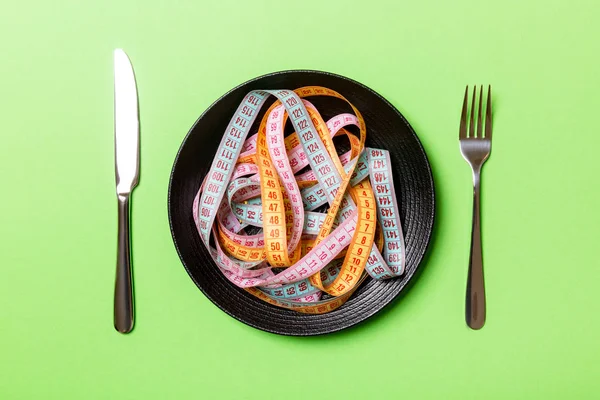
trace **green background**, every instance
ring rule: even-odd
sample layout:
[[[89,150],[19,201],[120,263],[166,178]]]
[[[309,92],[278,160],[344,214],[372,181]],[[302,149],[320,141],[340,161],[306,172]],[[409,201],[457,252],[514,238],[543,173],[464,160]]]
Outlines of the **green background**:
[[[91,2],[58,0],[42,2],[3,1],[0,14],[0,174],[2,181],[0,232],[0,399],[363,399],[594,399],[600,397],[599,284],[598,240],[600,224],[597,149],[599,143],[600,80],[599,75],[600,4],[596,0],[477,1],[234,1],[112,0]],[[221,312],[199,292],[181,265],[170,237],[166,205],[168,177],[179,144],[194,121],[215,99],[234,86],[262,73],[295,68],[321,69],[351,77],[378,91],[403,112],[422,140],[433,167],[438,199],[436,234],[424,271],[407,296],[381,315],[356,328],[338,334],[312,338],[281,337],[249,328]],[[136,329],[129,335],[118,334],[111,325],[116,239],[116,200],[114,195],[112,49],[124,47],[133,61],[138,81],[142,130],[141,183],[133,198],[133,237],[137,311]],[[458,147],[458,127],[464,84],[493,84],[495,113],[493,151],[483,174],[483,227],[489,319],[482,331],[467,329],[463,315],[471,213],[471,175]]]

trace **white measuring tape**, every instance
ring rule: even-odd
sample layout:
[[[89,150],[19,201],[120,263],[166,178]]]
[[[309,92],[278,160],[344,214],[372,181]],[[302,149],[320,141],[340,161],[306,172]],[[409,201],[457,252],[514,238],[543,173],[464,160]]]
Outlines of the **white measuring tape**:
[[[339,93],[323,87],[305,87],[296,90],[254,91],[247,94],[228,125],[210,169],[193,203],[193,216],[202,240],[218,267],[233,284],[272,304],[306,313],[324,313],[341,306],[368,275],[376,279],[386,279],[403,275],[405,261],[404,242],[394,188],[389,154],[386,150],[365,148],[366,127],[360,112],[348,102],[355,114],[339,114],[325,123],[315,106],[303,98],[314,96],[330,96],[346,101]],[[265,113],[257,133],[247,137],[260,109],[270,94],[278,99]],[[346,135],[352,150],[338,156],[332,137]],[[288,117],[296,131],[292,134],[284,136],[284,126]],[[360,132],[359,137],[347,130],[347,126],[357,126]],[[322,205],[328,205],[327,213],[315,212]],[[249,233],[248,227],[261,228],[260,233]]]

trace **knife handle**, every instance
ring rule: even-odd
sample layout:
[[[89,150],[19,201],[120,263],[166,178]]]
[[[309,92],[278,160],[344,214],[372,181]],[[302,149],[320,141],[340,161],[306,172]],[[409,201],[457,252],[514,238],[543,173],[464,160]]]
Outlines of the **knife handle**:
[[[134,319],[132,280],[130,249],[130,208],[129,195],[118,195],[118,239],[117,262],[114,303],[114,325],[116,330],[122,333],[128,333],[133,329]]]

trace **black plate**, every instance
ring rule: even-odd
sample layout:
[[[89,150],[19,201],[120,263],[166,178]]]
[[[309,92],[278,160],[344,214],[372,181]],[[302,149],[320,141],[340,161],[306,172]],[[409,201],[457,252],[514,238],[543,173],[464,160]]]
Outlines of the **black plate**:
[[[429,162],[420,142],[405,118],[384,98],[360,83],[338,75],[317,71],[292,70],[268,74],[249,81],[231,90],[215,102],[200,116],[183,141],[173,166],[169,187],[168,201],[169,217],[173,239],[184,266],[192,279],[205,295],[221,309],[238,320],[256,328],[283,335],[314,335],[334,332],[358,324],[388,305],[403,289],[414,275],[427,249],[434,223],[434,186]],[[376,281],[369,278],[341,308],[322,315],[306,315],[269,305],[230,283],[219,271],[199,238],[192,216],[192,203],[199,186],[209,168],[226,127],[242,99],[249,91],[257,89],[293,89],[312,85],[328,87],[340,93],[359,109],[366,121],[368,146],[389,150],[394,171],[394,183],[401,209],[401,220],[406,240],[407,260],[405,275],[394,280]],[[349,107],[340,100],[326,97],[309,97],[326,119],[341,112],[351,112]]]

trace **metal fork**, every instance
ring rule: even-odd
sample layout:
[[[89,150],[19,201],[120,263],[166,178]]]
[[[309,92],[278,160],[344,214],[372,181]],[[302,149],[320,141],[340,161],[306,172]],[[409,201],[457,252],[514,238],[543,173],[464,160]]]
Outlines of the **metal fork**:
[[[466,323],[473,329],[479,329],[483,327],[486,317],[486,307],[481,240],[480,207],[480,178],[482,166],[489,156],[491,151],[492,131],[492,117],[491,86],[488,87],[485,118],[485,130],[482,125],[482,110],[483,88],[480,86],[478,108],[475,110],[477,86],[473,87],[473,92],[470,111],[468,107],[468,85],[465,91],[459,133],[459,139],[461,154],[472,168],[474,190],[471,247],[466,296]],[[476,135],[475,132],[475,117],[477,113]],[[485,131],[485,137],[481,134]],[[469,121],[466,120],[469,114]]]

